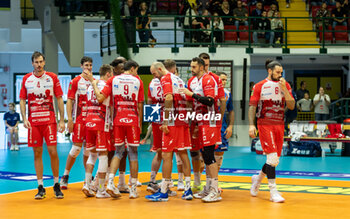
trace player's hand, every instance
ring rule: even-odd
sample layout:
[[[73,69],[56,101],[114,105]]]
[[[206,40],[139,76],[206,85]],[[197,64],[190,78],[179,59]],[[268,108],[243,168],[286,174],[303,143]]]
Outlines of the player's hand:
[[[68,120],[67,128],[69,133],[72,133],[73,131],[74,124],[72,120]]]
[[[93,86],[98,84],[99,80],[93,80],[92,83]]]
[[[193,94],[194,93],[190,91],[186,88],[181,88],[179,89],[180,93],[182,93],[188,96],[192,96]]]
[[[251,138],[255,138],[257,136],[256,133],[257,131],[255,125],[250,125],[249,128],[249,135]]]
[[[198,137],[199,127],[196,125],[193,131],[192,136],[193,139],[197,139]]]
[[[24,120],[24,127],[28,129],[31,129],[32,128],[30,122],[28,120]]]
[[[164,132],[166,134],[170,133],[169,132],[168,125],[167,124],[163,124],[160,128],[160,131],[161,129],[163,133]]]
[[[281,77],[279,82],[280,86],[283,91],[287,90],[286,84],[286,80],[282,77]]]
[[[61,134],[65,129],[65,125],[64,120],[60,120],[58,128],[58,130]]]
[[[91,82],[94,80],[92,72],[86,69],[84,69],[83,72],[84,76]]]
[[[225,138],[228,139],[232,136],[232,132],[233,126],[231,125],[229,125],[225,131],[224,133],[226,134]]]

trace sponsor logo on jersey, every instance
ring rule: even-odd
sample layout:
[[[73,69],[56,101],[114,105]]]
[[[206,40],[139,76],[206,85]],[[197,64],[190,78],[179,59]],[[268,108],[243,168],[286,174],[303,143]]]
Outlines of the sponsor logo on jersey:
[[[89,122],[85,124],[87,125],[85,126],[92,128],[96,126],[96,124],[91,122]]]
[[[50,78],[48,78],[47,77],[46,82],[50,82]]]
[[[123,118],[119,120],[120,122],[129,124],[130,123],[134,122],[133,121],[132,119]]]

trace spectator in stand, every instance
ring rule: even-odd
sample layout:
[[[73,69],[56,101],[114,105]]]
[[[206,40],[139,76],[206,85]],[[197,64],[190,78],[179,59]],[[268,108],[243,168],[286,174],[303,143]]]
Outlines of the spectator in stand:
[[[267,16],[269,19],[271,21],[275,13],[275,12],[279,11],[277,10],[277,6],[275,4],[271,4],[270,9],[268,12]]]
[[[5,123],[6,129],[6,133],[8,133],[9,138],[11,145],[10,149],[11,151],[15,150],[17,151],[19,150],[18,143],[18,125],[20,121],[20,115],[15,110],[15,105],[14,103],[10,103],[9,106],[9,111],[5,113],[3,119]]]
[[[328,120],[329,118],[329,106],[331,102],[329,95],[325,94],[324,91],[323,87],[320,87],[319,89],[319,93],[314,96],[313,101],[315,108],[315,120],[318,121]]]
[[[327,10],[327,6],[328,7],[326,3],[324,2],[321,7],[316,13],[316,28],[319,29],[319,27],[323,25],[323,21],[322,21],[323,19],[321,18],[327,17],[331,17],[331,15],[329,11]],[[329,19],[324,19],[325,30],[326,30],[329,24]]]
[[[214,31],[213,35],[215,39],[214,42],[218,43],[222,43],[223,41],[223,35],[224,25],[222,20],[219,16],[218,13],[215,12],[213,15],[214,16],[212,20],[211,21],[210,27],[213,27]]]
[[[233,14],[235,18],[235,25],[237,30],[239,29],[239,25],[243,25],[248,26],[248,19],[247,21],[248,16],[248,12],[246,8],[242,6],[242,2],[243,1],[239,0],[237,2],[237,9],[236,7],[233,11]]]
[[[229,3],[231,10],[235,9],[237,6],[237,0],[223,0],[226,1]]]
[[[277,1],[275,0],[263,0],[264,6],[272,6],[273,4],[276,5],[277,11],[279,11],[279,5]]]
[[[347,15],[348,17],[349,15],[350,9],[349,5],[349,1],[348,0],[344,0],[342,6],[342,7],[345,11]]]
[[[252,11],[251,16],[254,17],[261,17],[261,15],[263,11],[262,2],[257,2],[256,4],[256,8]],[[254,18],[251,21],[253,24],[257,22],[255,21],[258,19]]]
[[[191,31],[189,29],[196,28],[195,25],[193,28],[193,23],[196,18],[197,15],[198,17],[198,13],[197,8],[195,4],[191,4],[189,8],[187,9],[185,14],[186,16],[184,20],[184,29],[188,29],[188,30],[185,30],[184,33],[185,42],[192,42],[192,39],[195,37],[196,33],[197,32]]]
[[[297,107],[299,111],[304,112],[311,112],[311,111],[313,108],[312,100],[310,99],[309,94],[310,93],[305,93],[304,96],[304,98],[298,101],[297,102]]]
[[[347,15],[347,14],[343,8],[342,9],[341,4],[338,0],[336,3],[336,8],[332,10],[333,24],[333,30],[336,26],[340,25],[347,26],[347,23],[345,18]]]
[[[302,99],[303,97],[304,99],[304,95],[305,93],[309,93],[309,92],[306,88],[306,83],[305,81],[301,81],[300,84],[300,88],[301,89],[297,90],[296,95],[297,93],[297,101]]]
[[[200,29],[200,30],[195,32],[195,40],[198,42],[210,42],[210,22],[208,10],[204,9],[202,15],[203,16],[197,17],[194,19],[192,24],[196,26],[196,29]]]
[[[263,37],[265,37],[265,39],[268,43],[269,41],[270,46],[272,46],[274,38],[274,32],[267,32],[271,30],[271,24],[269,20],[267,18],[267,12],[265,11],[262,12],[262,17],[256,21],[254,28],[255,31],[253,33],[253,40],[254,44],[257,44],[258,42],[258,36]]]
[[[121,8],[121,14],[125,30],[126,38],[129,45],[127,46],[132,47],[132,44],[136,42],[135,33],[136,28],[135,24],[135,16],[137,16],[137,9],[134,4],[133,1],[134,0],[127,0]]]
[[[224,17],[222,18],[224,25],[233,25],[233,12],[230,8],[230,6],[228,2],[226,1],[225,0],[222,4],[221,10],[220,10],[218,14],[221,16],[232,16],[230,17]]]
[[[140,5],[140,12],[139,10],[138,15],[136,18],[136,27],[138,30],[140,42],[141,42],[140,47],[148,47],[148,43],[150,36],[150,30],[149,32],[150,26],[151,18],[149,17],[150,15],[147,9],[148,9],[147,6],[146,2],[142,2]]]
[[[209,8],[210,0],[200,0],[196,1],[198,2],[198,11],[203,13],[204,10],[208,10]]]
[[[290,0],[286,0],[286,8],[289,8],[290,6]]]
[[[209,9],[211,14],[212,14],[216,13],[214,12],[219,13],[221,9],[221,0],[214,0],[210,1]]]
[[[282,21],[280,18],[280,16],[279,12],[276,11],[272,20],[271,21],[271,30],[275,31],[275,37],[274,41],[275,44],[279,44],[283,43],[283,32],[276,32],[278,31],[282,31],[284,30],[283,26],[283,22]]]

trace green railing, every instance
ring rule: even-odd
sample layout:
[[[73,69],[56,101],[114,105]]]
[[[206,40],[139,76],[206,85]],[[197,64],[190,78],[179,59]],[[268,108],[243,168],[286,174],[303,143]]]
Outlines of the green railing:
[[[209,29],[195,29],[192,25],[186,26],[182,24],[186,16],[175,15],[151,15],[150,18],[154,21],[167,20],[171,25],[165,28],[152,28],[150,24],[150,29],[136,29],[136,18],[132,17],[124,18],[124,20],[129,19],[133,24],[133,28],[126,30],[134,34],[136,40],[139,31],[168,32],[172,32],[173,37],[168,39],[167,41],[157,42],[157,46],[166,46],[171,47],[173,52],[178,52],[178,47],[194,47],[198,46],[209,47],[209,51],[215,52],[217,46],[241,46],[246,47],[246,52],[249,53],[253,52],[253,47],[266,47],[270,46],[282,48],[283,53],[289,53],[289,48],[296,46],[313,46],[320,49],[320,53],[327,53],[327,47],[331,46],[342,47],[349,47],[348,38],[347,34],[349,30],[333,30],[325,26],[325,20],[330,20],[333,18],[317,18],[322,21],[322,28],[318,29],[319,30],[314,29],[314,25],[310,26],[311,29],[303,30],[302,29],[290,28],[289,25],[291,20],[298,20],[299,23],[305,21],[310,22],[316,18],[308,17],[282,17],[284,30],[270,30],[265,32],[283,33],[283,44],[272,44],[261,42],[255,44],[252,40],[253,33],[258,31],[254,29],[253,20],[261,18],[262,17],[248,17],[248,25],[246,29],[239,29],[238,31],[232,22],[231,28],[222,30],[224,42],[220,43],[214,41],[214,28],[212,24]],[[112,30],[106,30],[106,28],[113,28],[113,25],[108,25],[109,21],[101,25],[101,54],[105,51],[110,49],[116,46],[115,40],[114,31]],[[316,34],[311,38],[316,39],[314,43],[297,43],[290,41],[290,34],[294,32],[311,33]],[[245,41],[240,36],[240,41],[228,41],[224,39],[225,33],[234,32],[236,36],[245,35]],[[208,40],[201,42],[196,41],[193,36],[204,31],[210,33],[208,36]],[[149,46],[148,42],[129,42],[129,47],[133,48],[134,52],[138,52],[138,47]],[[342,33],[343,40],[345,43],[334,42],[333,40],[335,33]],[[201,16],[187,16],[193,19]],[[228,16],[223,16],[220,18],[235,18]],[[213,21],[214,16],[207,16]],[[184,36],[184,39],[179,39],[179,36]]]
[[[350,104],[350,98],[342,98],[338,100],[331,103],[330,107],[331,111],[331,120],[336,120],[337,122],[342,123],[344,119],[350,118],[350,112],[349,108]]]

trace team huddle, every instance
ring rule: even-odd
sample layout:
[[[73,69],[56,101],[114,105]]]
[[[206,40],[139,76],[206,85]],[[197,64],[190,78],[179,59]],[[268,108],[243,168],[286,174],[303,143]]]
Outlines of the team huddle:
[[[138,181],[138,149],[142,127],[144,98],[144,85],[138,74],[139,64],[119,56],[109,65],[102,65],[99,71],[100,79],[96,80],[92,73],[93,60],[89,57],[82,57],[81,62],[82,73],[70,82],[67,98],[66,109],[68,120],[67,129],[72,135],[73,144],[68,156],[64,172],[59,184],[57,145],[57,131],[65,131],[63,93],[57,75],[44,70],[45,58],[43,54],[35,51],[32,56],[34,71],[24,76],[20,96],[21,112],[25,127],[28,128],[28,146],[33,147],[36,172],[39,186],[35,199],[43,199],[46,195],[43,180],[42,146],[44,137],[49,152],[54,180],[54,192],[56,198],[64,198],[61,189],[68,189],[69,173],[77,157],[83,148],[85,172],[85,179],[82,191],[87,197],[106,198],[118,198],[123,193],[129,193],[129,199],[139,198],[137,187],[141,185]],[[215,74],[209,71],[210,58],[208,54],[202,53],[197,57],[193,58],[190,65],[192,76],[186,83],[179,77],[174,59],[151,63],[150,71],[154,78],[149,84],[147,104],[155,104],[160,107],[161,120],[152,123],[152,131],[154,139],[152,149],[155,153],[151,169],[151,178],[146,190],[153,193],[144,197],[151,201],[168,201],[168,197],[176,195],[176,192],[171,190],[173,183],[171,178],[173,157],[175,152],[179,175],[177,190],[183,191],[182,200],[200,199],[204,202],[216,202],[221,200],[221,190],[218,186],[218,173],[222,164],[224,151],[228,150],[228,140],[232,134],[234,115],[231,93],[224,88],[228,77],[224,72]],[[269,181],[272,176],[270,160],[276,161],[280,155],[279,149],[273,145],[273,149],[267,148],[268,159],[258,179],[253,175],[254,197],[266,170]],[[130,163],[130,177],[128,186],[125,181],[126,157]],[[59,126],[56,122],[54,96],[57,98],[57,104],[60,116]],[[201,175],[205,164],[206,170],[206,185],[201,188]],[[162,161],[162,181],[158,184],[155,179]],[[191,163],[187,151],[190,150],[194,179],[193,185],[191,185]],[[92,176],[96,160],[99,159],[96,176]],[[114,183],[114,177],[119,169],[118,187]],[[255,98],[251,105],[256,106],[259,99],[255,91]],[[284,98],[282,93],[287,91],[282,89],[281,93],[277,98]],[[28,100],[28,119],[26,113],[26,100]],[[258,127],[260,132],[261,126],[258,115]],[[250,126],[250,134],[256,131]],[[195,117],[188,117],[193,112]],[[282,118],[270,118],[279,120]]]

